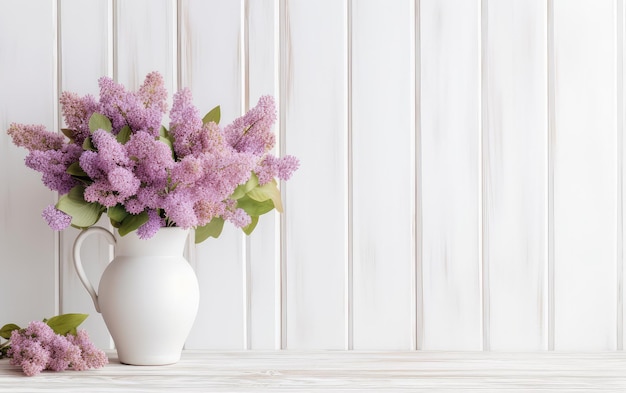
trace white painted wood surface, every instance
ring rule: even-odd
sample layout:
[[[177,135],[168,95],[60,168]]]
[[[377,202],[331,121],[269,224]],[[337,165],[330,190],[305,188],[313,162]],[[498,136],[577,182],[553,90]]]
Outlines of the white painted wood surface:
[[[79,0],[65,0],[59,4],[59,20],[72,20],[72,23],[60,25],[60,51],[59,56],[60,72],[60,90],[78,92],[82,95],[91,94],[96,98],[99,93],[97,81],[102,75],[112,77],[113,51],[112,42],[109,38],[112,25],[112,1],[104,0],[89,3]],[[75,271],[72,258],[73,243],[80,230],[70,228],[60,233],[60,313],[86,313],[90,315],[82,327],[88,331],[93,342],[100,348],[112,348],[112,341],[101,316],[96,311],[90,296],[77,296],[77,294],[86,293]],[[102,273],[113,256],[108,241],[93,235],[87,239],[82,248],[81,256],[86,273],[96,288]],[[97,225],[109,228],[108,219],[104,216]],[[61,127],[66,126],[61,117],[60,122]],[[93,19],[93,14],[101,16]]]
[[[414,70],[412,60],[414,55],[413,34],[414,12],[410,1],[397,1],[390,3],[383,0],[359,0],[352,3],[351,109],[352,113],[351,132],[352,176],[352,245],[354,262],[353,289],[353,344],[355,349],[415,349],[413,333],[415,301],[413,292],[415,265],[412,249],[415,235],[413,231],[414,197],[412,188],[414,175],[412,164],[415,111]],[[391,194],[404,196],[395,201],[390,200],[389,193],[371,191],[379,187],[388,189]]]
[[[547,8],[544,1],[488,1],[487,15],[483,15],[483,45],[485,77],[483,81],[483,123],[482,150],[484,179],[483,214],[484,265],[489,271],[489,281],[483,283],[489,301],[489,345],[492,350],[544,350],[548,348],[547,231],[547,75],[546,70],[547,58]]]
[[[25,167],[24,163],[25,151],[14,147],[5,131],[11,123],[44,124],[48,130],[55,130],[57,117],[56,52],[56,11],[53,2],[28,0],[19,2],[3,1],[0,6],[0,108],[0,159],[2,166],[0,173],[0,249],[2,253],[0,260],[0,319],[9,318],[15,323],[24,324],[31,320],[50,316],[57,312],[58,296],[58,235],[50,231],[39,214],[46,206],[55,202],[55,195],[42,187],[39,174]],[[29,31],[20,39],[15,39],[17,31]]]
[[[181,87],[191,88],[195,104],[203,115],[217,105],[221,106],[221,124],[225,125],[243,114],[244,98],[242,75],[244,65],[242,56],[243,32],[243,1],[222,2],[218,0],[187,0],[182,3],[181,26]],[[240,230],[227,223],[219,240],[209,239],[197,247],[194,263],[200,285],[200,308],[198,317],[187,344],[189,349],[209,348],[244,349],[244,270],[244,235]]]
[[[555,127],[552,131],[551,146],[554,174],[554,194],[555,348],[564,350],[583,349],[607,350],[616,349],[617,323],[616,256],[617,242],[616,223],[617,177],[616,88],[615,3],[611,1],[558,1],[554,1],[554,55],[555,77],[553,85],[555,99],[553,116]]]
[[[425,349],[466,349],[477,350],[482,348],[481,322],[482,318],[480,275],[480,164],[479,160],[480,138],[480,2],[460,0],[422,0],[420,9],[421,85],[420,103],[421,161],[421,185],[422,221],[421,225],[423,298],[421,302],[423,316],[420,348]]]
[[[347,313],[345,289],[348,241],[347,186],[347,54],[347,17],[345,4],[336,0],[311,1],[283,0],[281,22],[281,134],[285,150],[301,159],[301,168],[286,187],[284,240],[282,244],[286,279],[285,295],[286,321],[283,338],[290,349],[347,349]]]
[[[111,347],[107,331],[71,268],[70,251],[77,231],[51,232],[40,218],[40,211],[57,197],[40,186],[39,175],[22,166],[25,152],[12,146],[4,131],[11,122],[41,123],[56,131],[62,123],[56,101],[61,90],[97,94],[96,78],[106,74],[135,89],[149,71],[161,71],[170,92],[189,86],[201,112],[221,104],[223,123],[233,120],[265,94],[276,96],[279,112],[277,153],[298,155],[302,165],[291,181],[281,185],[286,212],[266,215],[250,238],[228,225],[221,239],[189,247],[189,260],[198,273],[202,295],[201,309],[187,347],[197,349],[300,349],[547,350],[610,350],[623,348],[623,243],[624,5],[624,0],[234,0],[101,0],[86,2],[75,0],[0,0],[0,166],[0,300],[0,323],[24,323],[60,312],[92,313],[85,326],[100,348]],[[91,279],[96,283],[112,252],[105,243],[92,238],[83,253]]]
[[[234,392],[347,392],[405,392],[410,391],[443,392],[623,392],[626,388],[626,355],[622,352],[590,354],[545,352],[541,354],[485,352],[353,352],[202,352],[184,352],[180,363],[169,366],[127,366],[119,364],[114,356],[110,357],[111,363],[101,369],[86,371],[45,372],[35,377],[25,377],[18,368],[9,365],[7,360],[0,361],[0,391],[16,393],[59,392]]]

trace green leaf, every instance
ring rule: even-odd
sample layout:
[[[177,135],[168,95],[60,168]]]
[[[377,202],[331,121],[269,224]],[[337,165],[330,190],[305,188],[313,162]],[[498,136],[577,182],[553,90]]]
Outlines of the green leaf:
[[[215,124],[219,124],[221,116],[221,112],[220,107],[219,105],[212,109],[206,114],[202,120],[204,125],[205,124],[211,122],[211,121],[217,123]]]
[[[0,337],[1,337],[8,340],[11,336],[12,331],[21,329],[18,325],[12,324],[7,324],[0,328]]]
[[[116,137],[117,141],[121,144],[125,144],[130,138],[131,134],[131,130],[129,126],[125,125],[120,131]]]
[[[159,136],[166,137],[164,138],[169,138],[169,136],[170,136],[168,131],[162,124],[159,130]]]
[[[272,179],[272,181],[267,183],[263,185],[250,190],[247,194],[251,199],[261,202],[271,199],[275,207],[278,212],[283,212],[283,209],[280,192],[277,186],[276,181]]]
[[[230,197],[230,199],[235,200],[239,199],[251,190],[255,188],[258,184],[258,177],[253,171],[248,181],[244,184],[238,186]]]
[[[108,208],[107,215],[110,219],[115,221],[119,223],[121,223],[129,214],[121,204],[116,205]]]
[[[252,217],[262,215],[270,211],[275,207],[271,199],[260,202],[252,199],[248,196],[244,196],[237,201],[237,207],[243,209],[246,213]]]
[[[79,162],[73,162],[73,163],[69,165],[66,171],[66,173],[70,174],[71,175],[81,177],[88,177],[87,173],[83,171],[84,170],[80,167]]]
[[[87,151],[88,150],[95,151],[97,150],[93,144],[90,137],[87,137],[84,141],[82,146],[83,150]]]
[[[218,217],[214,217],[209,223],[201,227],[197,227],[195,230],[195,243],[197,244],[202,242],[209,237],[217,238],[221,233],[223,229],[224,223],[224,219]]]
[[[99,129],[102,129],[111,133],[112,129],[112,124],[110,120],[105,116],[101,114],[96,112],[97,113],[93,113],[89,120],[89,131],[93,132]]]
[[[62,315],[55,316],[46,321],[46,323],[56,334],[63,335],[71,334],[76,335],[76,328],[89,316],[86,314],[64,314]]]
[[[77,185],[67,194],[62,196],[57,203],[56,208],[64,212],[72,217],[72,225],[79,228],[86,228],[91,226],[96,223],[104,210],[103,206],[96,202],[88,202],[84,200],[83,195],[85,188],[81,185]]]
[[[74,140],[74,138],[75,130],[67,129],[62,127],[61,132],[72,141]]]
[[[242,227],[243,232],[247,235],[250,235],[258,224],[259,218],[258,216],[251,216],[252,221],[251,222],[249,225],[243,228]]]
[[[119,231],[120,236],[124,236],[129,233],[139,228],[139,227],[147,222],[149,218],[148,213],[144,211],[144,212],[136,215],[130,214],[122,221],[118,231]]]

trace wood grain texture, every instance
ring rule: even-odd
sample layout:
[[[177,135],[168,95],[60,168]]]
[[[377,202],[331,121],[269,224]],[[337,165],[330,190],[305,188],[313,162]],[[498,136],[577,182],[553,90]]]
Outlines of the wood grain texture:
[[[59,39],[61,48],[60,67],[61,72],[60,91],[70,91],[82,96],[88,94],[98,97],[99,92],[97,81],[102,76],[112,76],[111,61],[112,48],[110,48],[111,2],[107,0],[88,2],[77,0],[64,0],[60,2],[59,15],[61,26]],[[72,227],[60,232],[60,268],[61,280],[60,313],[85,313],[91,315],[80,327],[88,332],[92,341],[100,348],[112,348],[112,341],[101,315],[96,312],[92,300],[78,278],[73,264],[72,249],[74,240],[80,231]],[[107,240],[94,236],[87,239],[82,248],[81,256],[86,273],[96,289],[103,271],[113,256]],[[106,228],[110,227],[107,217],[102,217],[98,225]],[[61,126],[67,125],[62,121]],[[92,16],[99,15],[98,19]]]
[[[423,327],[423,349],[478,349],[482,348],[481,331],[480,231],[479,206],[480,182],[479,139],[480,113],[480,2],[460,0],[422,0],[420,4],[421,86],[421,139],[422,225]]]
[[[411,5],[409,1],[386,2],[382,0],[362,1],[353,1],[352,16],[352,101],[353,208],[354,302],[354,349],[411,349],[413,340],[412,297],[412,274],[414,261],[412,257],[414,206],[410,179],[415,175],[412,166],[412,121],[414,117],[414,96],[412,68],[413,61]],[[374,192],[378,187],[389,192]]]
[[[347,97],[346,63],[346,9],[342,2],[330,0],[312,2],[285,0],[282,4],[283,25],[281,39],[281,101],[282,125],[285,138],[282,142],[286,153],[300,158],[301,167],[286,186],[287,197],[285,201],[286,222],[284,248],[286,275],[286,321],[287,349],[346,349],[345,267],[347,252],[347,159],[346,101]]]
[[[489,292],[490,310],[489,330],[491,350],[536,350],[547,349],[547,175],[547,127],[546,12],[545,1],[488,1],[487,29],[483,34],[486,57],[485,99],[487,118],[483,118],[483,153],[485,194],[484,257],[489,269],[489,282],[484,284]]]
[[[555,125],[553,142],[554,180],[555,328],[555,349],[607,350],[616,348],[616,214],[616,95],[615,10],[613,1],[567,1],[555,0],[554,8],[555,105],[554,109]]]
[[[116,2],[117,31],[115,32],[116,40],[114,74],[120,83],[133,90],[139,87],[148,73],[155,71],[160,72],[165,81],[165,85],[170,93],[170,105],[171,103],[171,94],[175,91],[176,79],[174,62],[175,54],[176,30],[174,24],[175,0],[125,0]]]
[[[448,352],[253,352],[184,352],[180,362],[170,366],[127,366],[119,364],[114,354],[110,356],[111,363],[102,369],[77,372],[69,371],[58,373],[46,372],[34,377],[26,377],[15,367],[9,365],[7,360],[0,361],[0,390],[14,393],[61,392],[202,392],[347,392],[470,392],[623,392],[626,388],[626,355],[622,352],[592,354],[570,353],[552,353],[532,354],[528,353]]]
[[[224,2],[215,0],[207,1],[190,0],[183,2],[183,13],[181,17],[181,88],[191,88],[195,104],[203,115],[218,104],[221,108],[221,125],[228,124],[243,113],[243,90],[242,27],[243,3],[239,1]],[[244,324],[244,233],[227,222],[219,239],[209,239],[196,247],[195,266],[200,286],[200,309],[187,344],[187,348],[243,349],[245,345]]]
[[[248,347],[254,349],[280,349],[280,295],[277,290],[280,286],[280,223],[278,214],[274,210],[262,216],[252,235],[247,238],[247,257],[250,270],[248,293],[249,300]],[[254,106],[261,95],[271,95],[278,100],[279,88],[278,71],[279,54],[278,29],[279,23],[278,0],[246,1],[246,48],[247,70],[245,79],[246,87],[247,109]],[[275,134],[279,134],[278,120],[274,128]],[[274,147],[274,155],[280,150]]]
[[[55,315],[58,298],[57,278],[58,248],[58,235],[48,228],[40,213],[46,206],[55,202],[56,195],[41,184],[41,175],[22,164],[27,150],[14,146],[6,132],[11,123],[42,124],[50,131],[56,131],[56,92],[56,11],[54,2],[28,0],[19,2],[1,2],[0,18],[0,160],[3,170],[0,171],[0,217],[0,275],[3,279],[0,288],[0,326],[10,322],[21,324]],[[16,34],[23,31],[27,34]]]

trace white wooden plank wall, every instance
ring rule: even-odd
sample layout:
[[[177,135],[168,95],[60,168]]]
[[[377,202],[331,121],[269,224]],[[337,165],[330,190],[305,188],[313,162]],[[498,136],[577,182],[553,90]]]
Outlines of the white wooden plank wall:
[[[97,78],[107,74],[135,90],[150,70],[162,72],[170,93],[188,86],[202,112],[221,104],[223,123],[240,115],[265,94],[275,95],[279,108],[277,153],[298,155],[302,168],[282,187],[286,213],[266,215],[251,238],[228,226],[220,239],[189,246],[187,254],[201,285],[201,309],[187,344],[189,349],[584,350],[623,350],[624,318],[623,264],[624,104],[624,0],[157,0],[22,0],[0,0],[0,165],[0,287],[0,323],[21,323],[63,312],[90,312],[86,326],[97,345],[106,349],[112,345],[104,324],[72,270],[71,249],[77,230],[54,234],[40,218],[40,211],[57,197],[40,186],[39,175],[21,165],[26,152],[12,146],[4,131],[11,122],[40,123],[55,131],[63,125],[57,101],[61,91],[97,94]],[[110,246],[94,237],[82,253],[90,277],[96,282],[111,255]]]

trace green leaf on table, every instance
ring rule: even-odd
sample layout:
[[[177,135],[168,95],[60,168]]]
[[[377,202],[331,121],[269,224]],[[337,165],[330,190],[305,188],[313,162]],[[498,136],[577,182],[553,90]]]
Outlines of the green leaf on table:
[[[249,196],[245,196],[237,200],[237,207],[243,209],[250,217],[258,216],[262,215],[270,211],[275,207],[271,199],[260,202],[250,198]]]
[[[89,316],[86,314],[66,314],[55,316],[45,321],[48,326],[57,334],[62,335],[67,335],[68,333],[76,335],[76,328]]]
[[[144,211],[138,215],[130,214],[122,221],[120,226],[118,230],[120,236],[124,236],[129,233],[139,228],[139,227],[147,222],[149,218],[148,213]]]
[[[83,195],[85,189],[83,185],[78,185],[73,187],[68,194],[62,196],[57,203],[56,208],[73,217],[72,218],[71,224],[78,228],[86,228],[91,226],[96,223],[104,210],[103,206],[96,202],[88,202],[84,200]]]
[[[220,107],[219,105],[212,109],[204,116],[202,120],[204,125],[205,124],[211,122],[216,122],[214,123],[219,124],[221,116],[221,112]]]
[[[251,216],[252,221],[251,222],[249,225],[243,228],[242,227],[243,232],[247,235],[250,235],[258,224],[259,218],[258,216]]]
[[[129,126],[125,125],[116,136],[116,140],[121,144],[125,144],[130,138],[131,134],[131,130]]]
[[[0,337],[1,337],[8,340],[11,336],[11,333],[15,330],[19,330],[20,328],[18,325],[14,324],[7,324],[0,328]]]
[[[96,112],[97,113],[93,113],[89,120],[89,129],[92,133],[97,130],[100,129],[110,132],[112,131],[112,124],[110,120],[105,116],[101,114]]]
[[[278,212],[283,212],[283,208],[281,199],[280,190],[278,189],[276,181],[272,179],[273,180],[263,185],[250,190],[247,194],[250,198],[256,201],[262,202],[268,200],[272,200],[274,206]]]
[[[209,237],[217,238],[221,233],[223,229],[224,223],[224,219],[218,217],[214,217],[209,223],[201,227],[197,227],[195,230],[195,243],[197,244],[202,242]]]

